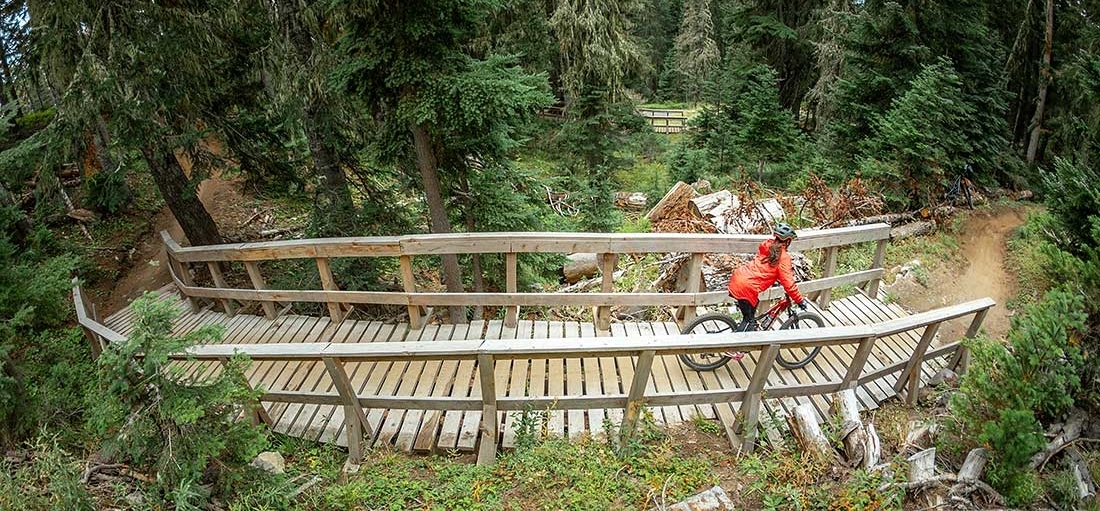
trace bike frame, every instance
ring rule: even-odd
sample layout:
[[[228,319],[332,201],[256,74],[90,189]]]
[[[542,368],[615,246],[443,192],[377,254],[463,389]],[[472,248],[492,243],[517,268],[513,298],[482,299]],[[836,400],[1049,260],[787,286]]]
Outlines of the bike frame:
[[[786,296],[774,304],[766,311],[754,318],[754,322],[757,326],[756,330],[766,330],[770,328],[783,312],[791,311],[792,302],[789,296]]]

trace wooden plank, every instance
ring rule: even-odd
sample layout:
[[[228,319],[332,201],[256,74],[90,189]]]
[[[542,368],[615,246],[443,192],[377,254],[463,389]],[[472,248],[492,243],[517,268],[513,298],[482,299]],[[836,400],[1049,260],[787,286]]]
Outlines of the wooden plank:
[[[342,407],[320,408],[311,428],[322,431],[318,437],[318,442],[326,442],[333,441],[338,442],[345,426]],[[394,325],[386,325],[376,321],[349,321],[353,325],[343,343],[373,342],[376,336],[384,337],[388,336]],[[362,390],[373,367],[374,362],[344,362],[349,374],[349,379],[358,396],[362,394]],[[335,392],[333,384],[329,382],[326,391]],[[373,436],[373,432],[364,432],[364,436]]]
[[[405,363],[404,368],[398,376],[399,382],[391,392],[387,392],[386,395],[401,396],[407,396],[412,394],[419,382],[426,362],[413,360]],[[391,409],[386,411],[386,418],[379,433],[377,442],[383,445],[395,443],[398,431],[402,428],[407,410]],[[414,336],[411,340],[418,341],[433,338],[439,327],[436,323],[432,325],[424,325],[421,329],[410,332],[409,336]],[[397,366],[401,366],[402,362],[396,362]],[[410,340],[407,336],[406,340]],[[430,378],[434,379],[434,375]]]
[[[495,463],[500,420],[496,409],[497,389],[495,382],[496,365],[491,354],[482,354],[477,357],[480,376],[480,386],[482,390],[482,400],[483,404],[482,413],[481,435],[479,440],[480,446],[477,458],[477,463],[480,467]]]
[[[408,452],[412,450],[424,416],[424,410],[410,409],[405,412],[404,420],[397,434],[395,445],[397,449]],[[422,363],[423,367],[412,390],[410,395],[423,397],[429,396],[442,366],[442,361],[428,361]],[[426,326],[420,340],[449,340],[455,325],[437,325],[433,330]]]
[[[207,262],[207,267],[209,272],[216,287],[221,288],[225,288],[229,287],[224,278],[219,264],[215,262]],[[235,315],[236,311],[236,307],[227,299],[221,299],[220,302],[227,316],[231,317]]]
[[[825,312],[832,315],[833,320],[843,324],[865,324],[869,322],[867,318],[853,308],[851,296],[844,299],[832,302],[832,306]],[[895,356],[885,350],[885,341],[872,335],[876,340],[868,357],[866,371],[875,370],[891,363]],[[867,388],[872,394],[876,401],[880,402],[893,396],[894,392],[890,386],[880,381],[875,381]]]
[[[547,359],[547,395],[553,397],[561,397],[566,394],[565,371],[565,364],[563,359]],[[561,438],[566,438],[565,411],[553,409],[548,411],[548,434]],[[548,322],[548,338],[564,338],[564,322]]]
[[[584,395],[584,377],[581,358],[569,357],[564,360],[566,384],[565,393],[570,396]],[[587,432],[585,421],[585,414],[583,410],[568,410],[566,414],[568,435],[570,439],[578,439]],[[580,329],[580,324],[576,322],[564,322],[564,337],[569,338],[579,338],[581,334]]]
[[[301,316],[284,316],[289,323],[298,326],[289,328],[289,336],[284,336],[279,342],[292,343],[299,343],[309,339],[323,331],[325,327],[320,318]],[[265,380],[265,388],[273,390],[286,390],[289,383],[302,368],[302,363],[295,361],[276,361],[271,364]],[[275,431],[282,433],[287,433],[293,425],[291,417],[284,416],[289,404],[280,403],[271,407],[270,414],[276,421]],[[304,370],[299,376],[304,378]],[[328,320],[324,319],[326,325]]]
[[[517,254],[513,252],[508,252],[505,256],[505,264],[506,292],[515,294],[518,290],[517,267],[518,268]],[[519,306],[507,306],[505,314],[505,326],[509,326],[513,327],[517,325],[519,309]]]
[[[604,381],[600,366],[600,359],[593,357],[586,357],[580,360],[583,378],[583,394],[589,396],[601,396],[607,393],[603,386]],[[598,437],[604,434],[604,421],[606,416],[604,408],[586,410],[588,433],[593,437]],[[579,324],[581,337],[597,337],[596,325],[586,322]],[[614,393],[618,393],[617,389]]]
[[[463,421],[464,414],[459,411],[447,411],[444,416],[437,445],[439,449],[446,451],[457,449],[457,443]],[[461,360],[457,367],[455,379],[448,395],[455,397],[466,397],[470,396],[475,376],[476,364],[475,360]],[[465,339],[469,340],[480,339],[484,322],[480,319],[470,322]]]
[[[697,372],[683,365],[678,357],[667,357],[674,362],[668,364],[667,367],[670,372],[670,379],[675,390],[686,392],[706,390]],[[688,421],[698,414],[708,419],[716,418],[712,404],[705,404],[681,406],[681,416]],[[654,331],[659,333],[659,328],[664,328],[669,335],[676,335],[680,333],[678,326],[673,321],[653,324]]]
[[[548,380],[547,370],[549,361],[544,358],[535,358],[530,360],[529,375],[526,391],[527,398],[535,398],[547,396],[548,392],[547,388]],[[540,415],[544,410],[529,407],[521,412],[532,414],[531,420],[542,420],[538,425],[538,433],[549,429],[549,419],[551,415]],[[545,321],[529,321],[532,339],[543,339],[548,336],[549,324]]]
[[[408,361],[376,362],[366,387],[361,393],[365,395],[382,396],[386,395],[392,396],[400,383],[402,374],[408,365]],[[377,427],[372,437],[374,446],[382,445],[382,437],[381,428],[387,417],[389,410],[380,408],[371,408],[367,413],[368,422]],[[403,342],[408,331],[406,324],[398,324],[390,334],[382,343]],[[372,345],[377,343],[368,343]]]
[[[407,255],[400,256],[400,268],[403,288],[406,293],[416,293],[416,285],[415,278],[412,267],[411,258]],[[421,311],[419,307],[411,304],[407,307],[410,327],[415,330],[423,327],[422,322]]]
[[[681,363],[678,357],[674,355],[665,355],[657,357],[653,366],[661,365],[661,369],[655,370],[655,373],[662,372],[668,392],[686,391],[686,382]],[[688,422],[695,413],[693,405],[676,406],[675,415],[677,422]],[[667,326],[663,323],[647,323],[648,329],[656,335],[668,334]],[[673,323],[673,335],[678,334],[678,329]],[[657,392],[665,392],[659,388]],[[666,420],[669,415],[666,411]],[[644,330],[647,326],[642,326]]]
[[[355,363],[349,376],[353,386],[357,391],[357,395],[374,395],[384,379],[390,363],[370,362]],[[404,335],[404,324],[385,324],[378,322],[371,322],[372,327],[367,329],[358,339],[353,338],[348,340],[366,344],[388,342],[390,338],[402,339]],[[343,436],[343,432],[346,425],[342,407],[337,407],[332,411],[332,415],[321,437],[333,438],[338,443]],[[364,432],[364,436],[370,439],[375,437],[377,431]],[[373,337],[366,336],[373,331]]]
[[[646,369],[648,381],[647,386],[643,389],[637,389],[645,393],[641,395],[652,395],[658,392],[655,379],[653,375],[653,366],[658,363],[652,359]],[[663,425],[667,423],[664,414],[664,408],[660,407],[655,407],[646,405],[655,423]],[[643,336],[640,323],[636,322],[631,322],[626,324],[626,332],[629,339]],[[635,359],[635,368],[633,374],[636,378],[638,369],[638,359]],[[624,427],[627,420],[624,416]]]
[[[415,440],[413,447],[413,451],[431,451],[439,436],[445,412],[436,410],[425,412],[425,418]],[[429,397],[446,397],[450,394],[455,378],[459,363],[457,360],[441,361],[438,373],[430,392]],[[449,329],[447,340],[455,338],[465,338],[469,328],[468,324],[448,325]],[[440,335],[445,333],[441,330]]]
[[[349,462],[353,464],[360,464],[362,460],[362,444],[364,431],[372,431],[373,427],[367,420],[362,407],[357,400],[355,392],[341,362],[337,359],[325,357],[324,361],[332,380],[345,403],[345,413],[348,423],[345,429],[346,435],[346,441],[349,451]]]
[[[672,381],[669,375],[668,363],[680,364],[680,360],[670,355],[659,355],[653,358],[653,363],[651,369],[653,380],[653,388],[654,392],[673,392]],[[678,424],[684,421],[683,416],[680,416],[680,407],[662,407],[661,410],[665,425],[671,425]],[[641,335],[656,335],[657,333],[653,331],[653,324],[647,322],[643,323],[638,323],[638,329]],[[669,358],[674,359],[669,362]],[[661,331],[664,331],[663,326]]]
[[[324,433],[327,421],[336,407],[332,406],[318,406],[317,404],[301,403],[298,407],[291,403],[284,414],[292,425],[288,432],[289,435],[313,440],[319,439]],[[304,361],[299,363],[299,374],[304,370],[304,376],[292,378],[286,389],[301,392],[337,392],[336,382],[331,381],[327,367],[316,361]],[[329,333],[326,329],[328,342],[345,342],[355,328],[354,321],[340,324]],[[349,384],[357,397],[357,388],[351,379],[360,363],[343,361],[344,370],[348,373]]]
[[[457,443],[458,450],[473,451],[477,443],[482,422],[482,411],[471,411],[464,415]],[[493,320],[485,324],[484,339],[499,339],[504,324],[498,320]],[[479,364],[471,378],[470,398],[482,399],[482,387],[480,377],[481,368]]]
[[[506,395],[513,398],[521,398],[527,395],[529,383],[528,379],[534,362],[528,359],[515,359],[512,363],[512,373]],[[501,443],[502,448],[514,448],[517,435],[516,426],[523,411],[505,414],[504,425]],[[530,340],[533,335],[533,321],[522,321],[517,324],[517,340]]]

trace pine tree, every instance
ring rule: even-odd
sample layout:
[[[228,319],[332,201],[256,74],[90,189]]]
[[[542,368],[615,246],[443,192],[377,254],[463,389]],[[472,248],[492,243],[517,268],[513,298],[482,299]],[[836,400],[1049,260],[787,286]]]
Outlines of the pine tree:
[[[710,78],[720,61],[717,45],[713,38],[714,27],[711,18],[708,0],[687,0],[684,5],[684,14],[675,46],[677,58],[677,70],[683,76],[688,89],[689,99],[694,102],[698,102],[705,82]]]

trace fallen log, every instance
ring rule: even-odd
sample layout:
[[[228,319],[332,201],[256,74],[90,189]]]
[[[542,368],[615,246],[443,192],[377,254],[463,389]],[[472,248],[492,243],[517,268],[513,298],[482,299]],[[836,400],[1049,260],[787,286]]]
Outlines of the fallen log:
[[[713,193],[697,197],[690,200],[692,212],[702,218],[706,218],[723,214],[726,210],[737,207],[739,201],[727,190],[722,190]]]
[[[565,281],[572,284],[577,282],[584,278],[588,278],[594,276],[598,271],[597,253],[575,253],[567,256],[568,262],[563,266],[562,271]]]
[[[913,213],[894,213],[877,215],[851,220],[845,224],[849,227],[867,225],[877,223],[887,223],[892,225],[911,221],[914,217]]]
[[[647,201],[647,195],[641,192],[616,192],[614,203],[616,207],[621,209],[636,210],[640,210],[645,208]]]
[[[1076,447],[1069,447],[1065,449],[1066,454],[1066,458],[1070,466],[1070,470],[1074,477],[1078,492],[1078,496],[1080,500],[1084,501],[1097,495],[1096,486],[1091,474],[1088,463],[1080,452]]]
[[[892,228],[890,232],[890,240],[895,241],[905,239],[911,237],[924,235],[932,232],[935,228],[935,223],[930,221],[918,221]]]
[[[645,218],[652,222],[655,222],[663,219],[675,208],[682,207],[695,196],[695,191],[691,186],[683,182],[677,182],[653,208],[646,214]]]
[[[1034,455],[1031,459],[1029,466],[1034,469],[1041,470],[1041,467],[1052,457],[1064,448],[1071,442],[1079,437],[1084,429],[1085,423],[1088,418],[1088,414],[1082,410],[1076,409],[1070,415],[1059,431],[1055,430],[1057,434],[1049,444],[1042,450]]]

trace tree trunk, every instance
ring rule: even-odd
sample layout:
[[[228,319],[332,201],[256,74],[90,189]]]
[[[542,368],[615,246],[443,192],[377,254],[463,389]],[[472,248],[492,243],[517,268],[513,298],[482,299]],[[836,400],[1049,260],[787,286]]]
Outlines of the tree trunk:
[[[476,215],[473,209],[474,208],[472,194],[470,189],[468,176],[463,176],[460,180],[461,191],[466,201],[466,209],[465,213],[466,221],[466,232],[477,232],[477,228]],[[475,293],[485,293],[485,281],[483,273],[481,254],[470,254],[472,278]],[[484,311],[482,305],[474,306],[473,313],[473,318],[478,319],[482,318]]]
[[[15,221],[15,230],[13,233],[12,241],[19,247],[25,248],[26,239],[30,236],[32,229],[32,224],[26,215],[21,215],[19,219]],[[12,195],[0,181],[0,205],[9,207],[18,213],[22,212],[18,204]]]
[[[432,146],[431,136],[422,125],[411,124],[409,128],[413,136],[417,162],[423,181],[426,200],[429,212],[431,232],[443,234],[452,231],[443,200],[438,169],[438,162]],[[441,256],[445,283],[448,292],[459,293],[463,292],[462,277],[456,254],[446,254]],[[452,305],[449,309],[452,323],[466,323],[465,307]]]
[[[154,181],[167,205],[172,212],[192,246],[220,244],[222,240],[216,223],[197,196],[197,186],[190,186],[189,180],[173,153],[169,151],[160,151],[150,146],[144,146],[141,151],[148,165]]]
[[[319,221],[314,222],[317,235],[322,237],[347,236],[354,234],[354,208],[344,170],[339,164],[335,151],[331,145],[327,143],[317,120],[316,104],[313,100],[303,113],[303,121],[313,162],[317,185],[315,190],[314,207],[314,214]]]
[[[322,237],[353,235],[354,221],[354,208],[345,173],[340,164],[338,153],[328,140],[322,122],[322,115],[327,111],[323,91],[311,88],[307,79],[306,90],[300,91],[307,96],[307,102],[302,111],[303,128],[308,142],[317,184],[314,197],[314,233]],[[294,65],[301,68],[300,72],[309,73],[311,69],[309,65],[314,53],[314,39],[303,19],[305,14],[301,3],[285,0],[276,1],[276,12],[281,11],[283,26],[294,51],[295,59]]]
[[[1046,0],[1046,21],[1043,62],[1040,72],[1039,81],[1039,95],[1036,110],[1031,125],[1032,129],[1026,155],[1027,163],[1032,164],[1036,160],[1046,101],[1050,82],[1053,78],[1052,68],[1052,59],[1054,0]]]

